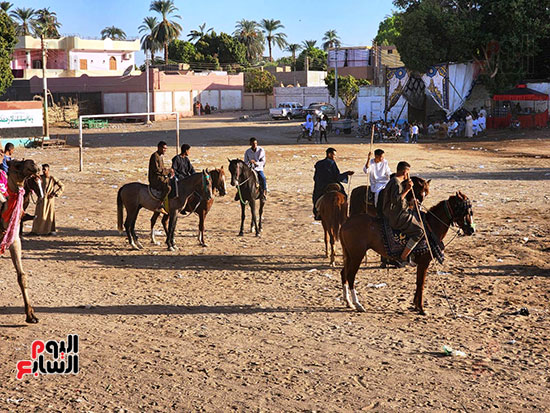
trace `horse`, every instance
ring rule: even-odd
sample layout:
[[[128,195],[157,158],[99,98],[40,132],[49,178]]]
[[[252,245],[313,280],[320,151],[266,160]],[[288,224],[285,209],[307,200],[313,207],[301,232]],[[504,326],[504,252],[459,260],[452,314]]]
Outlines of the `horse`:
[[[252,217],[251,222],[251,232],[255,229],[256,236],[260,236],[262,229],[262,218],[265,201],[264,197],[260,197],[259,183],[256,173],[243,161],[239,159],[229,160],[229,170],[231,174],[231,185],[237,187],[237,191],[236,200],[239,200],[241,205],[241,224],[238,236],[244,236],[245,207],[249,203]],[[255,205],[258,198],[260,202],[259,209],[259,222],[257,221]]]
[[[185,207],[181,212],[189,212],[188,216],[195,212],[199,217],[199,227],[198,240],[200,245],[204,247],[208,247],[204,240],[204,225],[206,217],[214,202],[214,198],[206,200],[196,193],[193,193],[189,199]],[[214,169],[209,171],[211,177],[213,190],[218,192],[220,196],[226,196],[226,191],[225,174],[223,166],[219,169]],[[151,218],[151,242],[156,245],[160,245],[160,243],[155,240],[154,227],[160,213],[156,211]],[[161,221],[166,234],[168,231],[167,223],[169,218],[166,214]]]
[[[148,185],[137,182],[133,182],[123,185],[119,190],[117,196],[117,211],[118,229],[122,234],[123,228],[123,211],[126,207],[127,215],[124,225],[128,240],[132,248],[137,249],[143,248],[135,232],[135,225],[139,211],[142,207],[154,212],[158,207],[158,202],[150,193]],[[189,199],[195,192],[200,195],[203,199],[209,200],[212,196],[212,184],[210,176],[207,170],[194,174],[182,180],[177,181],[177,196],[173,198],[169,199],[169,220],[168,229],[166,233],[166,243],[169,251],[175,251],[174,237],[178,214],[186,205]]]
[[[354,188],[350,196],[350,206],[349,217],[363,213],[367,213],[373,217],[377,217],[377,209],[374,205],[369,203],[366,211],[366,201],[365,203],[367,188],[366,184],[358,187]],[[411,179],[413,182],[413,190],[416,198],[421,204],[429,192],[429,188],[431,180],[425,180],[422,178],[416,176],[412,176]],[[379,206],[382,201],[383,193],[384,189],[383,188],[379,195]],[[411,193],[407,193],[407,199],[411,203],[413,199]]]
[[[340,232],[340,238],[344,254],[344,266],[341,272],[341,276],[344,299],[348,307],[364,313],[365,309],[359,302],[354,285],[355,277],[367,250],[372,249],[382,256],[387,257],[377,219],[367,214],[360,214],[350,217],[344,224]],[[475,227],[471,202],[466,195],[458,191],[456,194],[430,208],[424,219],[426,227],[438,241],[442,242],[452,224],[456,224],[461,228],[465,235],[474,235]],[[415,256],[414,260],[417,266],[416,290],[413,302],[415,311],[422,315],[425,315],[422,296],[428,268],[432,258],[429,251]],[[351,301],[349,296],[351,290]]]
[[[27,323],[38,323],[39,319],[35,316],[33,308],[30,303],[28,292],[27,278],[22,266],[22,257],[21,240],[19,234],[19,223],[20,217],[14,216],[14,213],[19,212],[22,214],[22,200],[17,199],[10,217],[5,220],[3,216],[10,206],[10,199],[0,206],[1,215],[0,218],[0,239],[4,240],[6,236],[10,252],[11,258],[17,274],[18,283],[22,293]],[[8,189],[12,197],[18,197],[24,187],[26,181],[31,180],[40,181],[39,174],[40,170],[37,164],[32,160],[25,160],[21,161],[11,160],[8,164]],[[41,190],[38,194],[40,199],[43,195]],[[18,210],[18,203],[21,209]],[[10,237],[12,241],[10,246]]]
[[[347,214],[348,206],[346,196],[340,192],[340,186],[337,184],[329,184],[324,194],[318,201],[318,209],[321,219],[324,231],[325,253],[325,257],[328,257],[328,239],[330,239],[331,252],[330,257],[330,266],[335,266],[335,256],[334,245],[335,241],[339,241],[339,232],[342,225],[347,218]]]

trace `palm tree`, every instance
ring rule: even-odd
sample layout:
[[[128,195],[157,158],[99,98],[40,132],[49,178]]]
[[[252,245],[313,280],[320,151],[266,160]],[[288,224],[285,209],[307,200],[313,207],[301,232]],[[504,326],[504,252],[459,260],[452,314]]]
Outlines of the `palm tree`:
[[[156,17],[147,17],[143,19],[143,24],[138,27],[139,33],[144,33],[141,39],[141,47],[145,52],[149,50],[151,54],[151,60],[154,65],[154,53],[160,49],[160,45],[156,42],[153,36],[153,30],[159,23]]]
[[[338,35],[337,34],[336,30],[330,30],[326,32],[325,33],[323,39],[323,48],[326,52],[329,48],[338,47],[341,45],[341,41]]]
[[[269,19],[262,19],[260,26],[264,31],[268,45],[270,61],[273,61],[272,52],[272,43],[275,43],[281,50],[285,47],[287,43],[286,38],[286,34],[281,32],[275,33],[276,30],[284,28],[284,27],[279,20]]]
[[[11,13],[11,17],[15,20],[17,24],[16,31],[17,35],[22,36],[26,36],[31,35],[31,28],[34,20],[33,18],[35,14],[35,10],[30,8],[18,8]]]
[[[264,38],[263,34],[259,29],[258,23],[250,20],[242,19],[236,23],[234,37],[246,47],[246,54],[247,60],[251,63],[263,55],[264,48]]]
[[[206,23],[201,24],[203,25],[199,25],[199,30],[191,30],[189,34],[188,35],[189,41],[200,40],[207,34],[213,31],[213,28],[210,28],[205,31],[206,27]]]
[[[163,45],[164,49],[164,59],[166,64],[168,60],[168,44],[173,40],[179,37],[182,30],[182,28],[180,24],[174,21],[169,20],[168,18],[181,19],[181,16],[177,15],[173,15],[178,9],[174,4],[174,0],[153,0],[150,6],[150,10],[158,12],[162,16],[162,20],[154,29],[152,34],[155,41],[159,44]]]
[[[315,48],[317,41],[315,40],[304,40],[302,43],[302,48],[308,52],[312,49]]]
[[[101,36],[102,40],[108,38],[112,40],[125,40],[126,38],[126,34],[123,30],[119,28],[114,26],[104,28],[101,32]]]
[[[288,44],[285,50],[292,53],[293,69],[294,70],[296,70],[296,54],[301,48],[302,50],[302,46],[298,44]]]
[[[60,36],[58,29],[62,26],[57,19],[56,13],[49,10],[49,8],[45,8],[43,9],[37,10],[35,14],[36,18],[33,24],[34,32],[38,37],[53,38],[59,38]]]
[[[1,10],[7,13],[12,6],[13,8],[13,4],[7,1],[3,1],[1,2],[0,3],[0,10]]]

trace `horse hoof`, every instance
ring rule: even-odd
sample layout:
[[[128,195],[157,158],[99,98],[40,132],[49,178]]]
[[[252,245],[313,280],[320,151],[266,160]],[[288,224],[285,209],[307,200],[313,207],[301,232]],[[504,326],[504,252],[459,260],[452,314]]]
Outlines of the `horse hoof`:
[[[136,243],[137,248],[141,250],[142,249],[144,248],[142,244],[139,242]]]
[[[244,236],[244,233],[243,232],[239,232],[238,236],[240,237]]]
[[[33,324],[35,324],[39,322],[38,318],[33,314],[31,316],[27,316],[26,319],[26,323]]]
[[[365,308],[359,303],[355,303],[355,308],[357,312],[366,312]]]
[[[141,249],[139,248],[138,247],[136,244],[133,243],[129,244],[131,245],[132,249],[137,250]]]
[[[152,243],[157,246],[161,245],[161,242],[157,241],[153,241]]]
[[[209,246],[205,243],[204,243],[199,244],[203,247],[205,247],[205,248]]]
[[[168,248],[168,252],[169,251],[173,252],[176,251],[176,248],[172,246],[169,246]]]
[[[354,305],[351,301],[346,301],[346,303],[347,307],[353,310],[355,310],[356,309]]]

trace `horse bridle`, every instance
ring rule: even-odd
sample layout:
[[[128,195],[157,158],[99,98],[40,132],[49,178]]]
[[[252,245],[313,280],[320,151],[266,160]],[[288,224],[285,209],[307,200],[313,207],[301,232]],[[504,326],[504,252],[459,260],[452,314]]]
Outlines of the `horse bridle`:
[[[441,223],[449,228],[454,227],[456,223],[457,219],[454,213],[454,211],[449,201],[450,200],[445,200],[444,207],[445,212],[447,216],[450,220],[450,224],[448,224],[443,221],[436,215],[431,211],[425,207],[421,203],[420,205],[424,208],[426,212],[430,214],[434,217]],[[460,204],[460,209],[459,207],[457,213],[463,213],[464,217],[472,207],[471,201],[468,199],[464,199]],[[445,247],[451,243],[457,236],[461,235],[461,227],[457,231],[451,240],[444,245]]]

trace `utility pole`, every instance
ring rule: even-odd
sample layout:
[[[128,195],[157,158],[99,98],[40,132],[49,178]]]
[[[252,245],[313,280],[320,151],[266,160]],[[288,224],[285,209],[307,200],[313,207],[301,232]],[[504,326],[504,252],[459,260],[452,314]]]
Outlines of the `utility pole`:
[[[49,137],[49,128],[48,105],[48,94],[47,89],[46,66],[46,55],[44,39],[44,35],[42,32],[41,37],[42,61],[43,86],[44,94],[44,102],[43,100],[44,108],[44,133],[46,137]]]
[[[146,67],[146,113],[147,111],[146,122],[148,124],[150,124],[150,114],[149,116],[150,110],[150,90],[149,85],[150,81],[149,70],[149,50],[146,50],[145,57],[146,57],[145,61]]]
[[[338,45],[336,45],[335,52],[335,92],[336,106],[335,104],[336,112],[336,117],[339,118],[339,106],[338,85]]]

